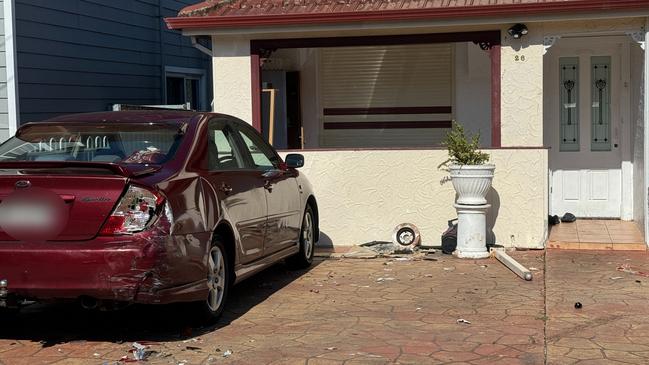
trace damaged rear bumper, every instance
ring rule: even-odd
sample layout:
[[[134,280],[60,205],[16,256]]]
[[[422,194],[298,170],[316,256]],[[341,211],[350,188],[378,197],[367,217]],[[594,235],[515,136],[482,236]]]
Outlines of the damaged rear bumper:
[[[133,303],[158,304],[200,300],[207,296],[207,287],[199,259],[192,260],[186,247],[178,248],[186,240],[182,237],[164,236],[152,237],[144,234],[125,237],[98,237],[94,240],[81,242],[49,242],[37,243],[15,242],[0,242],[0,281],[6,280],[6,288],[0,296],[0,302],[18,299],[47,300],[76,299],[82,297]]]

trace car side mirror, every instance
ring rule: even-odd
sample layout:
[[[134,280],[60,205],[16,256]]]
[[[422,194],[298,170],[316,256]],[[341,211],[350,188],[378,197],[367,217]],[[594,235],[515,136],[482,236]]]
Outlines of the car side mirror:
[[[304,166],[304,156],[300,154],[288,154],[285,159],[286,166],[289,168],[296,168],[294,169],[300,168]]]

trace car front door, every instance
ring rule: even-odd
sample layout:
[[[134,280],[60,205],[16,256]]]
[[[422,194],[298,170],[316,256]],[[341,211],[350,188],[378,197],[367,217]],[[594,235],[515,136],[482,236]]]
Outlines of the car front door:
[[[263,244],[266,233],[267,206],[264,186],[265,180],[257,170],[248,168],[246,161],[247,157],[237,147],[237,142],[236,132],[226,119],[217,118],[208,122],[208,150],[207,166],[209,171],[207,178],[217,195],[220,206],[226,218],[237,232],[241,244],[238,248],[239,263],[244,264],[249,263],[263,257]]]
[[[281,159],[271,146],[253,129],[249,126],[237,123],[237,127],[247,163],[249,168],[255,169],[264,181],[265,192],[268,206],[268,215],[266,233],[266,239],[264,245],[264,255],[269,255],[298,243],[302,217],[299,191],[295,172],[281,167]]]

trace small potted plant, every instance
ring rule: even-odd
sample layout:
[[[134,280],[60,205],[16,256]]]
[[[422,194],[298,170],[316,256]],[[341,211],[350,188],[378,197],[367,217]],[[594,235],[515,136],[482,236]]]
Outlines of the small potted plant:
[[[458,196],[456,203],[462,205],[482,205],[487,204],[486,196],[491,187],[493,177],[495,168],[494,164],[486,164],[489,160],[489,155],[483,152],[479,151],[479,141],[480,137],[479,133],[470,138],[466,136],[463,126],[453,121],[452,129],[441,144],[448,149],[449,159],[439,166],[445,166],[450,173],[450,177],[455,190]]]

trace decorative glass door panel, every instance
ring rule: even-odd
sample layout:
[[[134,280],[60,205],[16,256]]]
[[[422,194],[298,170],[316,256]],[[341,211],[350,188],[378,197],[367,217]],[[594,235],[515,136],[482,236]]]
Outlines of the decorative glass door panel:
[[[580,125],[579,120],[579,58],[575,57],[560,58],[560,151],[579,151],[580,147],[579,132]]]
[[[611,151],[611,109],[610,105],[611,99],[611,57],[607,56],[595,56],[591,58],[591,88],[592,92],[591,97],[592,101],[591,124],[591,151]]]

